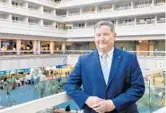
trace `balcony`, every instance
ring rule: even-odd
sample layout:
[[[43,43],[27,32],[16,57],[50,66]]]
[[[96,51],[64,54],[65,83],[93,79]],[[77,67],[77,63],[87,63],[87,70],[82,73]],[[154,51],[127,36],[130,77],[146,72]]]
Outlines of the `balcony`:
[[[110,0],[91,0],[87,1],[83,0],[85,1],[81,0],[60,0],[62,1],[55,6],[60,9],[62,8],[66,8],[76,6],[82,6],[90,4],[93,4],[106,2],[110,2]]]
[[[131,25],[131,24],[123,26],[115,26],[115,30],[117,34],[117,40],[125,40],[125,37],[122,38],[122,36],[133,36],[140,35],[138,36],[142,35],[144,36],[146,35],[159,35],[163,34],[164,35],[165,33],[164,28],[165,30],[164,26],[164,23],[159,23],[161,24],[156,23],[158,24],[138,24],[134,25],[136,24]],[[93,40],[94,34],[94,28],[92,27],[93,28],[87,27],[89,28],[86,27],[82,28],[74,28],[70,30],[68,30],[68,37],[70,37],[77,40],[77,39],[81,38],[83,40],[81,41],[86,40],[88,39],[86,38]],[[157,36],[154,38],[158,39],[158,37]],[[127,40],[132,40],[131,37],[130,39]],[[136,39],[137,38],[133,39],[134,40],[138,40]],[[164,39],[164,38],[165,37],[161,38]],[[139,37],[138,41],[140,39]]]
[[[132,8],[134,9],[129,8],[125,8],[123,7],[119,9],[117,9],[113,11],[112,8],[110,11],[110,9],[106,11],[104,9],[103,11],[99,10],[94,12],[95,11],[93,11],[86,13],[75,14],[75,15],[73,14],[67,15],[65,19],[63,20],[66,22],[81,21],[91,20],[98,19],[96,20],[101,19],[116,18],[122,17],[126,17],[138,15],[152,14],[159,13],[164,13],[165,3],[164,5],[158,6],[144,7],[144,6],[141,8]]]
[[[165,82],[162,82],[165,77],[166,77],[164,68],[159,68],[161,69],[155,69],[143,71],[143,76],[145,81],[146,89],[144,96],[137,102],[138,108],[140,113],[148,112],[153,113],[165,113],[166,107],[163,106],[166,105],[165,95],[164,92],[166,88],[165,84],[166,84]],[[67,93],[63,92],[61,93],[55,94],[50,96],[35,100],[18,105],[17,105],[7,108],[0,110],[0,113],[22,113],[26,111],[26,112],[31,113],[50,113],[51,110],[53,112],[58,109],[56,107],[52,107],[61,104],[65,102],[67,102],[71,99],[65,94]],[[76,111],[72,111],[73,113],[76,112],[82,112],[79,110]],[[78,105],[73,105],[76,106]],[[155,77],[155,81],[154,79]],[[63,107],[62,109],[64,109]]]
[[[39,36],[54,37],[55,40],[55,37],[63,37],[58,39],[63,40],[62,38],[65,38],[67,36],[67,32],[65,30],[53,28],[54,27],[46,27],[38,25],[30,25],[27,23],[22,23],[21,21],[21,23],[18,21],[13,22],[15,23],[8,21],[0,21],[1,30],[0,33],[18,34],[30,35],[35,36]]]
[[[30,10],[27,5],[27,7],[22,7],[16,8],[18,7],[12,7],[7,4],[0,3],[0,8],[1,6],[0,11],[10,13],[24,16],[35,17],[36,18],[40,18],[53,21],[63,21],[63,18],[59,18],[55,15],[54,14],[50,14],[46,13],[46,14],[43,12],[39,10],[38,9],[34,11],[32,8]]]

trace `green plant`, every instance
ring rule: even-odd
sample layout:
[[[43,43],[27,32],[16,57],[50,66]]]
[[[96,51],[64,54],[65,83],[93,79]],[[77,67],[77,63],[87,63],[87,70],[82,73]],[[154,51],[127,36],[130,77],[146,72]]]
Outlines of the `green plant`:
[[[35,84],[34,92],[36,93],[40,93],[39,94],[41,98],[45,96],[59,93],[65,90],[63,90],[63,85],[66,80],[67,79],[63,78],[59,81],[53,80],[38,82],[40,83]]]

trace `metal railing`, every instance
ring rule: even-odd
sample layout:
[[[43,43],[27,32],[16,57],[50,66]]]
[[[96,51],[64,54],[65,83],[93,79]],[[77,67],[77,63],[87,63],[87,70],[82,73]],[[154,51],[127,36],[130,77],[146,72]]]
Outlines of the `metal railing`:
[[[71,99],[65,94],[67,93],[63,92],[55,95],[53,95],[43,98],[29,102],[19,105],[13,106],[12,107],[1,110],[0,109],[0,113],[24,113],[26,111],[28,113],[35,113],[44,109],[49,108],[55,105],[57,105],[68,101]]]
[[[51,52],[51,50],[40,50],[40,53],[39,54],[84,54],[92,52],[94,50],[53,50],[52,53]],[[29,54],[33,54],[37,55],[35,54],[39,52],[38,51],[28,50],[21,50],[18,52],[15,50],[8,50],[6,51],[0,51],[0,56],[9,55],[24,55]],[[138,56],[166,56],[166,51],[128,51],[135,54]]]

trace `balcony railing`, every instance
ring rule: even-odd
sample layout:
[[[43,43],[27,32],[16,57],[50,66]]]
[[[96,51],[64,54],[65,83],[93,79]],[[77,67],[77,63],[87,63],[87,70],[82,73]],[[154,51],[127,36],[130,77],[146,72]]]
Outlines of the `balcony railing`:
[[[165,68],[161,68],[157,69],[154,69],[146,71],[143,71],[143,76],[145,80],[146,88],[145,94],[144,95],[141,100],[139,100],[137,104],[140,111],[140,113],[144,113],[140,110],[143,106],[144,107],[146,108],[146,112],[155,113],[165,113],[166,109],[166,106],[164,109],[164,105],[166,105],[166,100],[162,100],[163,102],[163,104],[162,105],[157,107],[157,110],[155,107],[154,105],[162,104],[160,102],[161,99],[165,99],[165,95],[164,93],[166,88],[166,84],[164,79],[166,78],[165,72]],[[67,93],[64,92],[57,94],[46,97],[36,100],[25,103],[0,110],[0,113],[24,113],[25,111],[28,113],[40,113],[39,111],[41,111],[45,110],[43,113],[47,113],[46,110],[44,109],[49,109],[56,105],[69,101],[71,99],[65,94]],[[146,100],[148,102],[143,102]],[[145,110],[144,108],[142,109]],[[162,94],[159,94],[160,93]],[[157,99],[159,100],[156,100]],[[157,104],[154,104],[155,103]],[[153,109],[154,108],[156,109]]]
[[[39,111],[41,111],[45,109],[50,108],[55,105],[56,105],[69,101],[70,99],[66,94],[65,92],[61,93],[58,94],[54,95],[53,95],[43,98],[29,102],[19,105],[13,106],[12,107],[1,110],[0,109],[0,113],[24,113],[26,111],[28,113],[35,113]]]
[[[12,50],[8,50],[6,51],[0,51],[0,56],[11,55],[24,55],[31,54],[31,55],[36,53],[42,54],[84,54],[92,52],[94,50],[53,50],[53,52],[51,53],[51,50],[41,50],[40,49],[40,53],[39,52],[39,51],[27,50],[21,50],[18,52],[15,50],[16,51]],[[164,51],[128,51],[131,52],[137,55],[138,56],[152,56],[157,57],[162,56],[166,56],[166,52]],[[21,54],[18,54],[19,53]]]

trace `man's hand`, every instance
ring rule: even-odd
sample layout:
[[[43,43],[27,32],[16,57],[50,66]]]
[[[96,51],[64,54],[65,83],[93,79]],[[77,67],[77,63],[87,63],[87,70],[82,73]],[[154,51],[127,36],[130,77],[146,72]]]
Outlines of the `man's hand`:
[[[91,109],[92,107],[92,106],[102,101],[104,101],[104,100],[96,96],[89,96],[85,103],[87,104],[85,105],[88,105]]]
[[[115,108],[115,106],[113,102],[111,101],[113,100],[103,100],[105,101],[98,102],[98,103],[93,105],[92,108],[94,110],[97,112],[102,113],[106,112],[110,112],[114,110]]]

